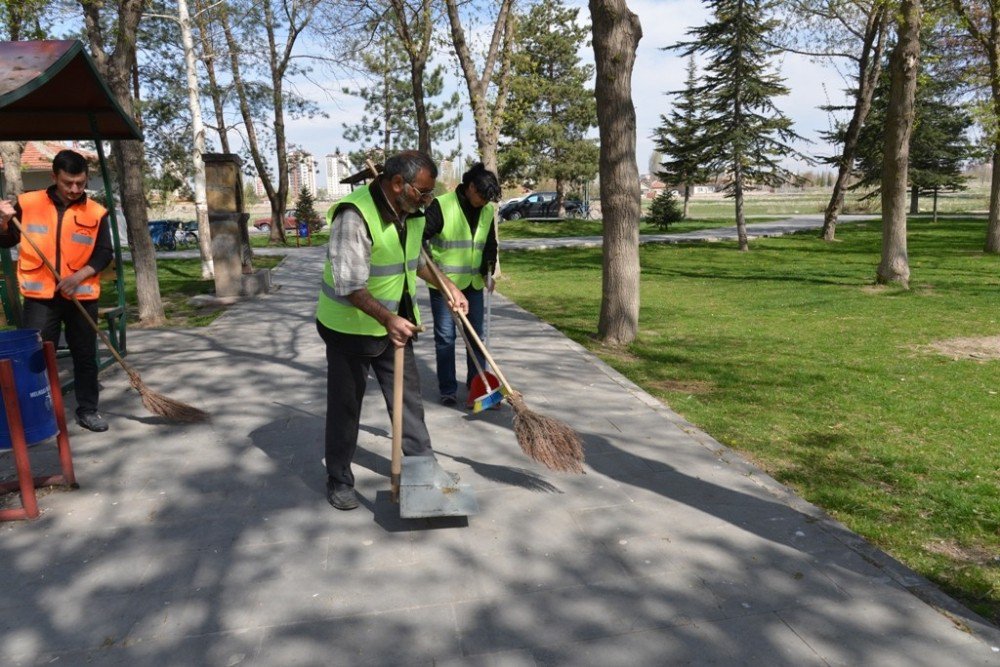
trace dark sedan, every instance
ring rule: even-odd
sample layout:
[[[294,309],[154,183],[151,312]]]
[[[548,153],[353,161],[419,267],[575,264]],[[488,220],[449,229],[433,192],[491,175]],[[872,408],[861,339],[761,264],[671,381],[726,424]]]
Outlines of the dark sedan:
[[[505,220],[557,218],[562,217],[556,205],[557,193],[553,192],[536,192],[502,206],[499,210],[500,217]],[[580,201],[568,198],[564,198],[562,202],[566,217],[580,217],[583,207]]]

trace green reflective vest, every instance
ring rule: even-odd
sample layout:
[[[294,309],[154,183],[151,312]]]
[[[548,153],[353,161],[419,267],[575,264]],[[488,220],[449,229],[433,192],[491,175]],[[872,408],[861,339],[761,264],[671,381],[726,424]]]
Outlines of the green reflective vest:
[[[457,195],[454,191],[436,197],[441,210],[443,222],[442,230],[430,240],[432,255],[434,260],[459,289],[464,289],[470,286],[480,291],[484,286],[484,281],[480,271],[482,262],[483,252],[493,221],[493,205],[488,203],[481,209],[474,237],[462,209]]]
[[[413,307],[415,324],[421,323],[416,301],[416,274],[425,221],[423,217],[407,219],[405,252],[394,224],[382,222],[368,187],[379,187],[374,183],[369,186],[357,189],[337,202],[327,213],[327,220],[332,221],[341,206],[352,205],[357,209],[368,226],[372,240],[370,272],[366,286],[371,295],[392,313],[397,313],[404,289],[408,289]],[[385,336],[388,332],[379,322],[350,303],[346,297],[335,295],[331,263],[328,257],[325,263],[322,283],[317,306],[317,319],[328,328],[342,333],[378,336]]]

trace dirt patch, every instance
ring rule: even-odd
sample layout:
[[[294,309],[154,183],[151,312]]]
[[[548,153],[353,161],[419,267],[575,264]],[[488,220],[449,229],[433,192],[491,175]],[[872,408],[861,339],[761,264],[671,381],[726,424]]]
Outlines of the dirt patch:
[[[639,361],[639,357],[633,354],[624,348],[602,345],[596,349],[601,355],[609,359],[624,363],[634,363]]]
[[[979,546],[963,547],[950,540],[945,541],[937,541],[925,544],[924,548],[929,552],[945,556],[959,563],[981,566],[989,566],[1000,567],[1000,557],[995,552]]]
[[[949,357],[955,360],[965,360],[988,361],[1000,359],[1000,335],[996,336],[957,338],[937,341],[926,346],[922,349]]]
[[[689,381],[663,380],[649,383],[656,390],[689,394],[707,394],[714,390],[714,384],[703,381]]]

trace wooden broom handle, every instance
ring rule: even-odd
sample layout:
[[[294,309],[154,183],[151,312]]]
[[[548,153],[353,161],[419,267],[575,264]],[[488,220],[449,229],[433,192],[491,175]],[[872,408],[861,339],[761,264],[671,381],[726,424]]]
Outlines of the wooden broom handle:
[[[396,347],[394,353],[392,436],[391,465],[391,500],[395,503],[399,503],[402,459],[403,398],[404,386],[405,347]]]
[[[99,336],[105,345],[115,358],[127,371],[131,370],[123,359],[114,347],[109,339],[78,300],[75,294],[71,294],[70,298],[86,320]],[[31,237],[25,233],[18,218],[15,216],[10,219],[10,221],[20,233],[22,239],[26,240],[43,261],[47,267],[52,273],[58,283],[63,279],[56,268]]]
[[[508,393],[513,394],[514,390],[507,380],[497,364],[469,322],[466,315],[455,308],[455,304],[449,292],[444,288],[446,284],[444,280],[445,277],[421,244],[421,254],[435,276],[452,309],[452,313],[459,318],[465,329],[465,333],[474,341]]]

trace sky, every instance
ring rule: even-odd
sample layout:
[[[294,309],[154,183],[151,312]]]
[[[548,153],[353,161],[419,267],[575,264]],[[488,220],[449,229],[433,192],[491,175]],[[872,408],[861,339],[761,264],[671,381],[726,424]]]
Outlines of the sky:
[[[636,155],[640,173],[646,173],[654,146],[651,135],[660,122],[660,115],[669,112],[673,98],[664,93],[684,88],[685,60],[662,48],[686,38],[686,30],[705,23],[710,14],[699,0],[626,0],[640,20],[644,34],[638,46],[632,78],[633,99],[637,117],[637,142]],[[791,94],[775,100],[776,105],[794,122],[794,130],[808,141],[795,145],[799,150],[810,155],[831,153],[831,147],[819,140],[819,132],[829,129],[830,119],[818,106],[843,100],[844,82],[834,68],[815,63],[804,57],[788,54],[773,63],[785,78]],[[316,101],[330,117],[289,121],[288,139],[313,154],[319,165],[318,186],[323,187],[326,177],[324,156],[338,148],[345,152],[356,148],[342,138],[343,123],[357,120],[363,111],[363,102],[340,93],[342,87],[351,82],[326,80],[318,87],[308,83],[299,84],[299,92]],[[471,115],[467,112],[460,131],[464,158],[470,155],[476,147]],[[465,83],[457,72],[449,68],[451,85],[465,94]],[[566,0],[567,5],[581,7],[581,19],[590,21],[586,0]],[[592,49],[588,47],[580,53],[588,62],[593,63]],[[786,165],[794,169],[810,169],[805,163],[791,162]]]

